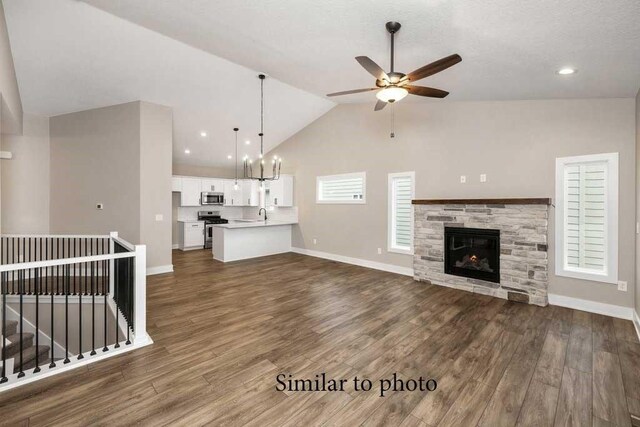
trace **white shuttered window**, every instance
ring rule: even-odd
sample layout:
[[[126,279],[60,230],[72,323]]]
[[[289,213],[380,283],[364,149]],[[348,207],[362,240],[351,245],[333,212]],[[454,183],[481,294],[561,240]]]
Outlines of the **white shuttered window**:
[[[613,283],[617,282],[618,209],[618,153],[613,153],[556,159],[556,275]]]
[[[389,173],[388,182],[388,196],[389,210],[388,219],[389,223],[388,230],[388,251],[393,252],[406,253],[411,254],[413,250],[413,208],[411,202],[414,197],[415,177],[415,172]]]
[[[321,176],[317,177],[317,184],[316,199],[317,203],[340,204],[364,204],[366,200],[366,172],[354,173],[326,176]]]

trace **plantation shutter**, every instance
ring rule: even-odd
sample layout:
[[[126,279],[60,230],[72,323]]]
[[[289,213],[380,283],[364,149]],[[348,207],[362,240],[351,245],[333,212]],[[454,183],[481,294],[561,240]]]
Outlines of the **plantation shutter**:
[[[412,234],[412,207],[411,203],[413,195],[413,181],[411,176],[400,176],[393,178],[392,186],[392,195],[393,201],[392,209],[394,233],[393,240],[393,245],[397,248],[410,250],[413,237]]]
[[[318,177],[318,201],[325,202],[347,203],[362,202],[364,197],[365,187],[365,178],[364,174],[349,174],[345,175],[341,175],[322,177]]]
[[[606,204],[607,198],[607,162],[592,162],[588,163],[566,165],[564,173],[565,193],[565,226],[564,230],[565,252],[565,268],[582,269],[597,272],[605,272],[607,268]]]

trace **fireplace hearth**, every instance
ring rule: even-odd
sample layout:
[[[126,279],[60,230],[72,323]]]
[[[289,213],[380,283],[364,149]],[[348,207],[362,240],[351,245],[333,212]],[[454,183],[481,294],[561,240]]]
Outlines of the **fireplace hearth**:
[[[445,273],[458,276],[477,279],[496,283],[500,283],[500,230],[468,228],[464,227],[445,227],[444,233],[445,241],[445,254],[444,259]]]

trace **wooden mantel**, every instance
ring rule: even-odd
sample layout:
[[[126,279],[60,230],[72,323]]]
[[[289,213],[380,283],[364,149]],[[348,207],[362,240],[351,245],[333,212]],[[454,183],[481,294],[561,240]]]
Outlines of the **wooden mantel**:
[[[416,199],[412,200],[412,204],[417,205],[525,205],[529,204],[540,205],[551,205],[552,202],[552,198],[500,198],[498,199]]]

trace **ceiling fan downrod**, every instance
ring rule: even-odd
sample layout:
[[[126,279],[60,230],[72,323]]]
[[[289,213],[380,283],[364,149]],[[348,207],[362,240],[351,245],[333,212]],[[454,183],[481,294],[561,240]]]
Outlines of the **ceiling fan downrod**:
[[[394,73],[394,37],[395,33],[399,31],[401,27],[401,24],[397,22],[391,21],[386,23],[386,27],[387,31],[391,34],[391,48],[390,69],[390,73]]]

